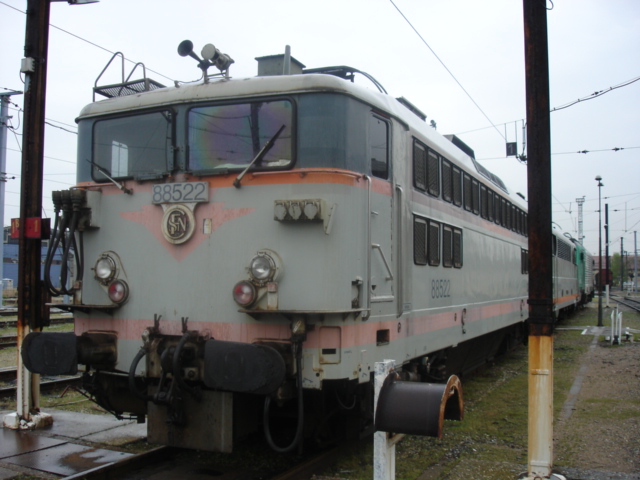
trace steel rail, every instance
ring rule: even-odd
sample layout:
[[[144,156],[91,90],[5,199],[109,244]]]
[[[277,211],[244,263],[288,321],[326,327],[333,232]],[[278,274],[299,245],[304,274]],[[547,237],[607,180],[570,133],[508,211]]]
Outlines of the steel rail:
[[[42,392],[49,391],[62,386],[73,385],[78,383],[82,380],[80,376],[72,376],[74,377],[58,378],[40,382],[40,388]],[[4,387],[0,388],[0,398],[4,398],[16,395],[16,386],[14,385]],[[13,370],[13,380],[17,379],[17,374],[15,368]],[[2,376],[10,374],[6,371],[2,371]],[[2,370],[8,370],[7,368]]]
[[[620,299],[622,298],[611,296],[611,299],[615,301],[620,304],[624,305],[633,310],[640,313],[640,303],[639,301],[628,298]]]
[[[11,347],[15,347],[17,344],[17,335],[1,335],[0,338],[0,349]]]
[[[52,318],[50,321],[50,325],[57,325],[61,324],[72,323],[74,319],[71,314],[60,314],[63,315],[68,315],[60,318]],[[15,320],[0,320],[0,329],[13,328],[17,327],[17,319]],[[0,312],[0,316],[11,316],[16,314],[14,312],[8,315]]]

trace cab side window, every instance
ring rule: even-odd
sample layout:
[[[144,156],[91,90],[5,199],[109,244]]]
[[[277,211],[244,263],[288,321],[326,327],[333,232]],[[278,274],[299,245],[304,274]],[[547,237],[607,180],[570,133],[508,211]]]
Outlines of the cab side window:
[[[379,116],[372,114],[369,119],[369,126],[368,130],[369,136],[369,147],[368,149],[372,175],[379,178],[385,179],[389,179],[389,123]]]

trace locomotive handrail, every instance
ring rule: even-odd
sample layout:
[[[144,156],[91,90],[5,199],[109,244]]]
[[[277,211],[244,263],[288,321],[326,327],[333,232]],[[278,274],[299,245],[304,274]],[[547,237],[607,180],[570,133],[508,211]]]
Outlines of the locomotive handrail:
[[[371,216],[373,212],[371,211],[372,203],[372,179],[367,174],[362,177],[368,182],[367,197],[367,219],[366,223],[367,227],[366,233],[367,237],[367,244],[368,248],[366,248],[367,274],[367,279],[365,301],[366,302],[365,306],[368,312],[370,312],[371,304],[371,276],[372,254],[372,248],[370,247],[372,243],[372,225]],[[369,313],[366,315],[362,315],[364,320],[368,319]]]
[[[400,185],[396,184],[395,189],[397,193],[397,199],[395,203],[397,207],[396,218],[396,239],[397,275],[396,286],[397,308],[397,317],[400,317],[404,312],[403,270],[404,252],[402,247],[403,243],[403,237],[402,222],[403,216],[402,214],[404,190]]]
[[[95,94],[98,88],[98,81],[109,67],[112,62],[117,56],[121,56],[121,83],[124,83],[124,63],[125,59],[122,52],[115,52],[111,58],[96,79],[94,84],[93,95],[93,100],[95,103]]]
[[[125,58],[123,53],[119,52],[115,52],[104,68],[95,80],[93,91],[93,102],[95,102],[95,94],[98,93],[109,98],[122,96],[151,90],[164,87],[165,86],[151,79],[146,77],[146,68],[142,62],[136,62],[129,74],[125,80]],[[121,56],[121,82],[117,84],[98,86],[98,81],[110,66],[113,61],[117,56]],[[131,81],[130,78],[138,66],[141,66],[143,70],[143,79]]]
[[[371,244],[372,249],[377,249],[380,253],[383,262],[388,273],[388,276],[384,278],[386,279],[384,280],[393,280],[394,278],[393,274],[390,268],[380,244]]]

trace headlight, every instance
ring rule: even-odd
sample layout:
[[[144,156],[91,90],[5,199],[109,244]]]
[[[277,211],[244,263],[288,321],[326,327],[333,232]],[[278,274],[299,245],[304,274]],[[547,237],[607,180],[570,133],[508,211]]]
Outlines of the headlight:
[[[272,280],[276,272],[276,264],[272,257],[263,252],[261,252],[251,260],[249,272],[253,280],[259,285],[263,285]]]
[[[105,284],[109,282],[115,275],[116,271],[116,263],[114,259],[108,255],[103,254],[97,261],[94,267],[95,276],[97,280]]]
[[[249,282],[245,281],[241,281],[236,284],[233,289],[233,298],[239,305],[243,307],[247,307],[251,305],[255,301],[256,297],[256,291],[254,286]]]
[[[108,295],[110,300],[115,303],[123,303],[128,297],[129,293],[129,289],[127,283],[122,280],[116,280],[109,285],[108,290]]]

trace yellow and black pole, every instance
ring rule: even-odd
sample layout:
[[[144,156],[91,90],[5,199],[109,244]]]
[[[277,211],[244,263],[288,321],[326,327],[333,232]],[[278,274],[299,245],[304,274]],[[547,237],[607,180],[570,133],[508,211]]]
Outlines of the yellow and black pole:
[[[527,137],[528,205],[529,275],[529,376],[528,469],[526,479],[552,478],[553,448],[553,321],[552,243],[550,117],[548,52],[546,10],[546,0],[523,0],[525,44]]]

